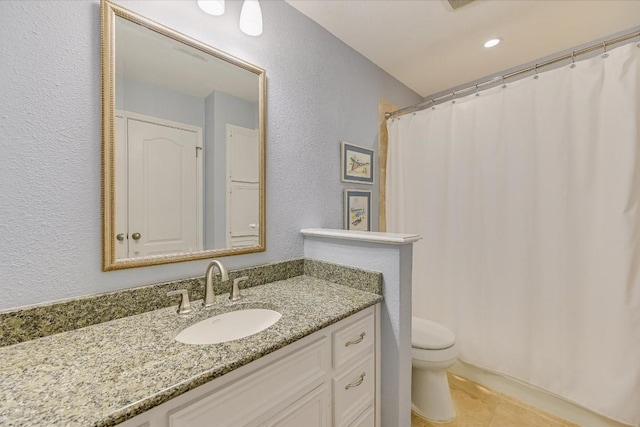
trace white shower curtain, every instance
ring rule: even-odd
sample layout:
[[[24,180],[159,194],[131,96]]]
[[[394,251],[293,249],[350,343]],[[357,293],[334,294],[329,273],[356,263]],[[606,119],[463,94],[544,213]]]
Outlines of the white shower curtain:
[[[388,122],[389,142],[387,173],[387,231],[419,233],[424,237],[414,248],[413,315],[434,320],[451,328],[456,333],[463,361],[514,377],[629,425],[640,426],[640,49],[633,43],[612,50],[606,59],[599,56],[567,66],[495,88]]]

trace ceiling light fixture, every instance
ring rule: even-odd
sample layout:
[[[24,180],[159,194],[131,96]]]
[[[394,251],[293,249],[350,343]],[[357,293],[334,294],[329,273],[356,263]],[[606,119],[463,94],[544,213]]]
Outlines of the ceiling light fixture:
[[[259,0],[244,0],[241,11],[239,25],[240,28],[245,34],[253,36],[258,36],[262,34],[263,28],[262,14]]]
[[[224,14],[225,10],[225,0],[198,0],[197,3],[198,5],[205,13],[216,16],[220,16]]]
[[[502,40],[502,38],[498,37],[499,38],[494,38],[489,40],[484,43],[484,47],[486,48],[490,48],[495,46],[499,44]]]

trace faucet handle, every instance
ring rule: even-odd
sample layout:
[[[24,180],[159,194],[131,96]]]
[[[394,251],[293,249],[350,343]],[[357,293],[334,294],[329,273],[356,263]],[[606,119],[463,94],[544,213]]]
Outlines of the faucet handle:
[[[178,290],[167,292],[167,296],[180,295],[181,297],[177,312],[177,313],[182,315],[190,313],[192,311],[191,306],[189,299],[188,292],[186,289],[182,289]]]
[[[230,301],[236,301],[242,298],[239,291],[239,283],[248,280],[249,278],[248,276],[245,276],[234,279],[231,292],[229,298]]]

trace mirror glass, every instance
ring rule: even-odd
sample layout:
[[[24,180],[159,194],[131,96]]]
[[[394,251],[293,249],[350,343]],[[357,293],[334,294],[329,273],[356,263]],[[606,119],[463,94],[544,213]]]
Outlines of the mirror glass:
[[[108,270],[260,251],[264,251],[264,70],[226,54],[108,2],[103,2],[103,22],[104,200],[104,269]]]

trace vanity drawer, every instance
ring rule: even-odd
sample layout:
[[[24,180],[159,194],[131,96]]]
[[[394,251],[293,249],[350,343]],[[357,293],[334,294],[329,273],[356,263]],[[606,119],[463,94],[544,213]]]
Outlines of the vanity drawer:
[[[368,350],[369,354],[374,352],[373,346],[375,335],[375,329],[374,316],[372,311],[368,311],[366,316],[338,330],[333,333],[333,368],[338,369],[345,365],[348,361],[353,359],[357,356],[362,356],[364,352]]]
[[[368,355],[362,363],[358,364],[333,380],[333,392],[334,426],[346,426],[353,422],[367,407],[373,405],[375,396],[375,365],[373,355]]]

